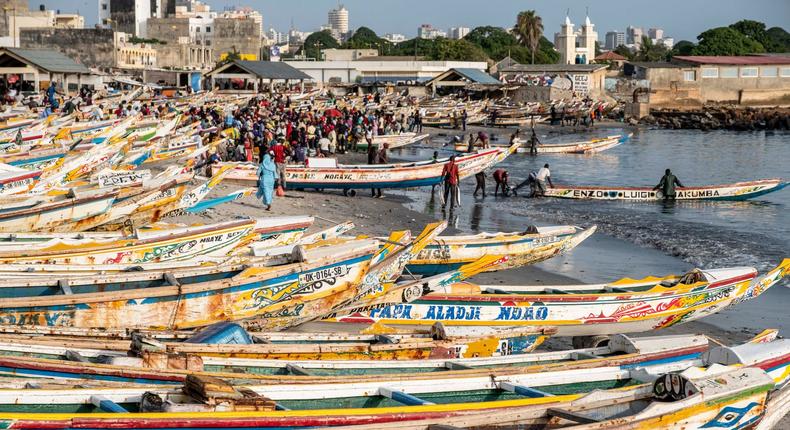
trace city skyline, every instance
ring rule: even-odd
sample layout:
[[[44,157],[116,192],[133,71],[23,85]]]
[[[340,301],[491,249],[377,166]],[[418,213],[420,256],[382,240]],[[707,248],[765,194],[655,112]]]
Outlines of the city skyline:
[[[391,7],[382,2],[372,2],[361,0],[343,0],[350,15],[349,29],[355,30],[361,26],[369,27],[381,35],[388,33],[401,33],[410,38],[415,36],[420,24],[430,24],[444,31],[452,27],[475,27],[486,25],[511,27],[518,11],[534,8],[543,19],[545,36],[550,40],[565,18],[566,10],[570,9],[570,19],[577,25],[584,21],[587,4],[576,0],[540,1],[529,4],[516,0],[493,0],[489,9],[479,9],[479,3],[468,0],[436,0],[429,2],[414,0],[398,0],[397,7]],[[590,16],[601,38],[607,31],[618,30],[623,31],[630,25],[643,28],[660,27],[677,42],[684,39],[694,41],[699,33],[713,27],[725,26],[742,19],[751,19],[767,23],[767,27],[787,26],[786,17],[790,15],[790,3],[785,0],[764,0],[748,3],[727,0],[717,1],[715,10],[711,10],[708,2],[690,2],[679,0],[665,0],[661,3],[642,1],[635,5],[633,1],[613,0],[603,4],[589,6]],[[220,10],[229,6],[249,6],[263,14],[265,28],[274,28],[280,31],[287,31],[293,22],[296,28],[305,31],[312,31],[327,23],[327,11],[338,6],[337,0],[311,0],[284,3],[273,0],[249,0],[243,1],[207,0],[214,10]],[[85,17],[86,25],[92,26],[98,19],[98,2],[94,0],[30,0],[30,7],[36,10],[41,3],[50,9],[59,9],[63,12],[78,12]],[[309,10],[304,3],[309,3]]]

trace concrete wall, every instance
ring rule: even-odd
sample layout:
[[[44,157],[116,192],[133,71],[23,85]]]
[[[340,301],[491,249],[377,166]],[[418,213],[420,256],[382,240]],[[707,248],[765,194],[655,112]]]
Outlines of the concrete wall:
[[[162,68],[185,69],[212,69],[215,63],[212,51],[209,47],[205,47],[192,44],[181,44],[174,42],[163,45],[161,44],[153,45],[157,52],[157,66]]]
[[[189,18],[152,18],[148,20],[147,27],[147,37],[165,41],[169,43],[177,41],[181,37],[189,37]]]
[[[790,77],[781,77],[781,68],[790,66],[758,66],[758,77],[742,77],[738,66],[689,66],[680,68],[650,68],[646,70],[645,77],[650,81],[650,101],[651,107],[693,107],[700,106],[706,103],[727,103],[753,105],[789,105],[788,99],[790,95]],[[703,69],[717,67],[720,73],[718,78],[703,78]],[[738,77],[730,78],[723,78],[723,69],[738,68]],[[776,77],[762,77],[763,67],[776,68]],[[694,80],[686,80],[686,72],[694,73]]]
[[[213,49],[214,55],[216,61],[220,60],[223,55],[237,50],[246,59],[258,59],[261,47],[261,28],[259,23],[252,19],[216,18],[214,21]]]
[[[562,89],[546,86],[522,86],[513,91],[508,91],[508,95],[516,102],[549,102],[553,100],[570,99],[572,96],[572,91],[566,89]]]
[[[20,36],[20,46],[24,48],[47,49],[56,49],[79,62],[89,67],[99,67],[106,68],[114,66],[114,54],[113,31],[109,29],[97,29],[93,28],[81,29],[66,29],[50,28],[48,29],[22,29]]]

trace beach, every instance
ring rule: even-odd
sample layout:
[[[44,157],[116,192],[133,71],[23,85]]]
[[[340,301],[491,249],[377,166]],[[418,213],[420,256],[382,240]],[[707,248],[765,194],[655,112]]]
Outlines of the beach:
[[[496,227],[515,226],[525,228],[528,223],[512,222],[523,218],[524,214],[513,207],[520,200],[475,200],[470,196],[475,181],[471,178],[462,183],[463,206],[456,215],[443,213],[430,196],[430,189],[384,190],[384,199],[371,198],[366,190],[360,190],[355,197],[344,196],[340,190],[326,190],[322,192],[288,190],[286,196],[276,198],[271,211],[267,212],[254,195],[209,210],[203,214],[177,217],[171,221],[186,223],[209,223],[245,216],[255,217],[309,215],[316,218],[310,233],[347,221],[355,223],[352,235],[384,236],[395,230],[409,229],[415,235],[427,224],[439,220],[447,220],[449,224],[443,235],[469,234],[484,231],[519,231]],[[469,282],[488,285],[549,285],[558,286],[597,282],[612,281],[625,277],[663,276],[675,273],[682,273],[696,266],[687,249],[674,252],[663,248],[659,241],[634,235],[621,235],[615,222],[602,229],[572,252],[535,265],[474,276]],[[723,311],[708,318],[674,326],[661,331],[629,334],[635,336],[682,334],[705,334],[718,344],[735,345],[746,341],[766,328],[786,329],[790,324],[780,311],[787,301],[787,290],[779,285],[758,299]],[[448,151],[445,143],[459,131],[431,129],[429,139],[410,148],[392,151],[390,157],[393,162],[426,159],[433,150]],[[594,211],[578,214],[573,220],[566,214],[552,218],[556,213],[549,210],[547,219],[529,212],[527,218],[543,225],[566,224],[588,226],[598,221]],[[551,139],[573,139],[578,132],[589,133],[586,129],[559,128],[542,125],[536,127],[540,136]],[[539,350],[557,350],[572,348],[570,338],[551,338]],[[364,152],[338,155],[339,163],[363,164],[367,161]],[[511,131],[502,129],[488,129],[477,127],[472,132],[483,130],[494,136],[496,144],[502,144]],[[241,188],[239,184],[224,182],[212,192],[212,196],[220,196]],[[316,322],[294,329],[300,331],[337,329],[337,325]],[[623,124],[611,122],[602,125],[599,134],[622,129]],[[777,428],[790,428],[790,418],[786,417]],[[645,133],[645,129],[629,128],[628,132]],[[493,212],[506,211],[494,215],[480,208],[493,208]],[[613,155],[603,154],[604,160],[611,163]],[[363,326],[348,326],[349,331],[360,330]],[[468,216],[470,222],[459,222]]]
[[[430,189],[385,190],[383,199],[372,198],[366,190],[360,190],[355,197],[344,196],[340,190],[308,191],[288,190],[286,197],[277,197],[270,213],[266,211],[254,195],[213,208],[202,214],[176,217],[172,221],[187,224],[217,222],[236,217],[256,217],[306,215],[316,217],[311,233],[347,221],[353,222],[355,226],[349,235],[386,236],[392,231],[407,229],[417,235],[426,224],[440,220],[447,220],[449,225],[443,235],[469,234],[479,231],[519,231],[487,229],[488,226],[498,226],[495,221],[478,220],[477,228],[470,230],[469,225],[438,209],[426,211],[423,202]],[[552,285],[557,286],[612,281],[625,277],[663,276],[686,271],[694,266],[680,257],[600,230],[572,252],[535,265],[477,275],[470,282],[487,285]],[[778,327],[767,320],[763,310],[770,305],[760,298],[708,318],[669,328],[660,333],[704,333],[726,344],[742,342],[766,328],[783,328],[787,323],[782,319]],[[422,155],[435,150],[446,150],[445,142],[462,131],[425,128],[431,134],[428,140],[415,145],[419,150],[408,149],[391,151],[391,162],[412,160],[407,151],[413,150]],[[556,127],[540,124],[535,127],[539,135],[568,140],[581,133],[589,133],[590,129],[583,127]],[[498,128],[470,127],[468,133],[483,131],[492,135],[495,144],[500,144],[513,130]],[[469,200],[475,179],[469,178],[463,182],[462,199],[465,203],[462,211],[480,204],[478,200]],[[338,162],[346,164],[363,164],[367,161],[364,153],[338,154]],[[225,180],[212,192],[212,196],[217,197],[244,187]],[[598,125],[598,134],[624,127],[622,123],[610,121]],[[568,220],[568,224],[587,227],[592,223],[583,216],[576,220]],[[776,294],[780,303],[784,302],[786,290],[777,288],[765,294]],[[554,340],[547,347],[569,346],[569,342]],[[511,204],[502,200],[492,200],[483,205]],[[601,267],[597,270],[589,269],[590,261]],[[630,132],[640,133],[640,128],[626,128]],[[554,222],[557,226],[566,222]]]

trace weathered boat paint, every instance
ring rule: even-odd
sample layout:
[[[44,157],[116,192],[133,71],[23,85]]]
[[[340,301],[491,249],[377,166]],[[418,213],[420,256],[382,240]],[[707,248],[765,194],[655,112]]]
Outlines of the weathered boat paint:
[[[485,255],[496,255],[507,256],[508,260],[503,264],[492,268],[491,271],[515,268],[543,261],[571,250],[595,232],[595,226],[581,232],[572,226],[540,227],[537,233],[507,233],[485,234],[470,236],[444,236],[428,246],[413,259],[406,268],[412,273],[428,276],[456,269]]]
[[[781,190],[787,186],[790,182],[786,182],[781,179],[762,180],[721,185],[716,185],[697,187],[685,187],[676,189],[676,200],[746,200]],[[663,196],[660,192],[647,187],[641,188],[606,187],[594,186],[568,186],[558,185],[546,190],[545,196],[570,199],[616,200],[637,201],[658,201],[663,200]]]
[[[298,166],[288,166],[286,173],[289,187],[296,188],[339,189],[394,188],[405,188],[436,185],[443,180],[441,173],[448,159],[435,162],[426,162],[382,165],[340,166],[336,168],[314,168]],[[461,179],[469,177],[502,161],[516,149],[517,144],[507,148],[481,150],[476,153],[457,157],[457,162]],[[236,170],[228,175],[228,179],[252,184],[257,181],[256,170],[258,166],[247,164],[235,164]],[[213,169],[220,169],[216,164]]]
[[[71,239],[63,240],[56,238],[37,244],[4,245],[0,247],[0,262],[7,264],[135,264],[156,262],[179,261],[198,259],[202,256],[213,257],[225,256],[235,248],[257,239],[269,239],[281,234],[302,233],[312,224],[313,219],[309,217],[283,217],[267,219],[244,219],[204,226],[145,232],[139,230],[134,238],[121,237],[106,239]]]
[[[653,280],[653,287],[644,291],[577,293],[556,292],[515,294],[507,292],[505,287],[501,294],[454,294],[451,287],[438,294],[432,293],[409,304],[407,310],[385,305],[355,310],[346,315],[334,317],[331,321],[360,323],[379,323],[394,327],[409,327],[431,325],[437,322],[471,333],[484,332],[492,328],[541,326],[556,327],[560,336],[582,336],[649,331],[695,320],[756,297],[781,280],[790,271],[790,259],[785,259],[779,266],[760,278],[756,278],[756,270],[752,268],[720,269],[704,271],[707,280],[666,288]]]
[[[314,261],[264,268],[250,268],[230,278],[184,285],[180,284],[128,290],[41,297],[31,304],[30,298],[11,298],[0,301],[0,323],[15,325],[38,325],[72,327],[96,327],[183,328],[203,326],[221,321],[246,319],[256,317],[266,320],[305,318],[309,316],[302,312],[309,300],[359,283],[367,273],[375,245],[365,246],[361,244],[352,246],[330,247]]]
[[[367,429],[413,428],[426,429],[433,424],[476,426],[490,424],[491,416],[496,416],[498,425],[545,426],[559,411],[599,418],[589,425],[576,426],[572,423],[557,428],[587,429],[592,428],[699,429],[732,426],[736,428],[747,428],[757,423],[764,413],[769,393],[777,388],[773,381],[760,367],[764,361],[758,358],[756,363],[718,366],[707,362],[708,368],[691,368],[678,375],[665,375],[671,369],[682,370],[693,364],[652,365],[648,369],[655,371],[658,377],[654,383],[628,386],[625,380],[609,385],[612,389],[589,395],[573,393],[584,389],[584,383],[568,383],[574,376],[583,381],[601,381],[594,385],[603,386],[606,379],[651,377],[645,374],[614,369],[603,371],[564,371],[530,376],[543,391],[537,390],[539,397],[524,398],[518,384],[525,384],[520,377],[440,380],[429,380],[422,384],[383,380],[377,384],[361,383],[251,386],[252,390],[262,394],[286,407],[295,404],[311,405],[308,399],[322,396],[313,405],[354,404],[349,396],[362,396],[366,407],[301,410],[238,412],[135,413],[122,415],[105,413],[38,413],[10,412],[2,414],[8,428],[34,428],[45,424],[55,429],[79,425],[90,428],[161,428],[187,425],[202,428],[293,428],[354,425]],[[78,405],[87,403],[90,395],[98,393],[119,404],[134,402],[139,398],[140,389],[117,390],[93,388],[89,390],[37,391],[55,403]],[[417,406],[400,406],[384,397],[387,393],[401,392],[420,399],[432,399],[432,393],[442,392],[453,395],[452,389],[470,390],[477,386],[489,387],[482,395],[492,391],[498,394],[476,402],[469,401],[481,395],[466,394],[461,403],[439,401],[435,404],[423,401]],[[23,403],[25,398],[8,391],[3,399],[4,404]],[[150,391],[169,398],[168,389],[152,387]],[[787,364],[790,353],[782,358]],[[550,380],[559,385],[546,385]],[[508,395],[508,388],[516,392]]]

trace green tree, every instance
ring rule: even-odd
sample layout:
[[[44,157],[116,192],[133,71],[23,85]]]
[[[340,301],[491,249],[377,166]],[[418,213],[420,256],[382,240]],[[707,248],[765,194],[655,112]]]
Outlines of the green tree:
[[[741,20],[729,26],[729,27],[736,30],[748,38],[761,44],[768,52],[772,52],[772,42],[766,31],[766,28],[764,23],[752,20]]]
[[[340,45],[335,38],[334,38],[329,30],[322,30],[324,31],[315,32],[309,35],[300,49],[299,54],[320,60],[321,58],[321,50],[328,49],[339,48]]]
[[[781,27],[773,27],[766,30],[766,34],[771,42],[772,52],[783,53],[790,52],[790,34]]]
[[[434,42],[433,52],[428,54],[429,60],[442,61],[479,61],[483,62],[488,60],[489,58],[482,48],[466,40],[455,40],[440,38]]]
[[[669,55],[669,50],[664,44],[654,44],[652,40],[647,36],[642,36],[642,39],[638,49],[633,58],[634,60],[639,61],[654,62],[667,60]]]
[[[523,11],[518,14],[516,23],[513,31],[522,45],[528,47],[532,54],[532,64],[535,64],[535,54],[538,49],[541,38],[543,34],[543,27],[542,18],[536,14],[533,9],[528,11]]]
[[[696,45],[692,42],[687,40],[681,40],[674,45],[672,51],[672,55],[674,56],[678,55],[683,56],[687,56],[692,55],[694,49]]]
[[[222,65],[234,62],[235,61],[241,60],[241,56],[239,51],[234,47],[232,51],[226,53],[224,57],[221,61],[218,62],[218,65]]]
[[[379,37],[374,31],[367,27],[360,27],[353,35],[343,46],[344,48],[351,49],[378,49],[381,51],[385,50],[389,44],[389,42]]]
[[[761,53],[765,52],[764,47],[758,42],[729,27],[720,27],[706,30],[698,36],[699,43],[692,51],[694,55],[722,56],[729,55],[737,56],[753,53]]]
[[[627,46],[623,45],[618,45],[613,51],[618,54],[628,59],[629,60],[633,60],[634,58],[634,54]]]
[[[499,61],[509,55],[513,48],[518,46],[518,42],[516,38],[501,27],[487,26],[474,28],[464,39],[482,48],[491,59]]]

